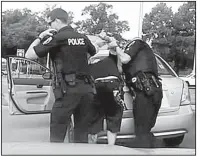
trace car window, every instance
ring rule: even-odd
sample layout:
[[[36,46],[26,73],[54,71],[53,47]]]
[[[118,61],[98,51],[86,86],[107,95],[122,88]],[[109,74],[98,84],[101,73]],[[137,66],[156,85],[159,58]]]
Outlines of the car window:
[[[164,63],[160,58],[156,57],[156,59],[158,67],[158,71],[159,75],[170,75],[175,76],[175,75],[169,67],[169,66]]]
[[[39,78],[43,78],[42,75],[47,72],[49,72],[50,71],[39,64],[35,62],[27,60],[26,60],[19,58],[11,58],[10,64],[11,68],[12,77],[15,78],[23,78],[30,79]]]

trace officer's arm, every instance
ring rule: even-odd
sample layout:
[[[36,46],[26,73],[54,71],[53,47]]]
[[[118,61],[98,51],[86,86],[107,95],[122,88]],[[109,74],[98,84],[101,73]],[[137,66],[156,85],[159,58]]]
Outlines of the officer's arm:
[[[38,57],[42,57],[46,56],[48,52],[50,49],[51,48],[55,46],[55,40],[53,40],[53,32],[51,31],[57,31],[54,29],[48,29],[46,30],[41,33],[40,32],[39,38],[34,41],[29,47],[26,53],[25,57],[31,59],[37,59]],[[48,37],[45,41],[44,40],[42,44],[41,41],[42,40],[48,35],[49,35],[49,39]]]
[[[34,48],[35,46],[39,45],[40,41],[40,39],[36,39],[29,47],[27,51],[26,52],[25,57],[29,59],[37,59],[38,57],[38,56],[35,51]]]
[[[129,55],[131,58],[132,60],[142,48],[142,45],[140,40],[137,40],[135,41],[130,45],[129,46],[127,49],[126,51],[125,49],[125,53]]]
[[[128,54],[123,52],[123,50],[121,48],[117,47],[116,49],[116,53],[117,53],[119,60],[120,58],[121,63],[126,64],[131,60],[131,56]]]

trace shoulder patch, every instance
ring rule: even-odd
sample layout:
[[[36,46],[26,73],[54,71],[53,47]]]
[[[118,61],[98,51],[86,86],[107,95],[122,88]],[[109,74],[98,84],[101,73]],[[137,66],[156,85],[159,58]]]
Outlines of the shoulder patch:
[[[41,44],[46,45],[51,42],[53,38],[51,37],[48,38]]]
[[[132,45],[136,42],[134,39],[133,41],[129,43],[126,47],[127,52],[128,51]]]

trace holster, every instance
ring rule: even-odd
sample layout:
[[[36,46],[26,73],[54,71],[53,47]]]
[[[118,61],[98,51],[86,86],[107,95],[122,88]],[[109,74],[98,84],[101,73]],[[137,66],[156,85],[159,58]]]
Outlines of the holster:
[[[57,77],[59,82],[61,86],[62,92],[65,94],[67,91],[67,87],[65,81],[64,81],[62,73],[57,73]]]
[[[153,74],[148,74],[148,75],[145,73],[141,71],[139,72],[138,72],[136,76],[137,80],[136,79],[135,85],[136,89],[141,90],[139,91],[144,91],[145,93],[145,94],[149,96],[154,94],[155,90],[155,88],[159,88],[161,85],[161,83],[157,80]]]
[[[54,76],[54,89],[55,89],[58,91],[56,92],[60,94],[57,95],[61,95],[58,97],[63,97],[61,96],[67,92],[67,87],[65,82],[63,78],[62,69],[62,61],[58,59],[53,62]],[[60,92],[59,90],[60,88]]]

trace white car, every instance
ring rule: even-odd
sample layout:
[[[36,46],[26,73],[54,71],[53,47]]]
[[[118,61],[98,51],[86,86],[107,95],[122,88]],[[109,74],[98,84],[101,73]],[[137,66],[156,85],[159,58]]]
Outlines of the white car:
[[[8,66],[8,75],[9,109],[9,113],[13,115],[24,114],[25,117],[28,114],[32,114],[32,116],[36,116],[39,114],[50,113],[55,100],[52,88],[52,81],[49,76],[49,74],[52,74],[51,69],[47,68],[52,66],[51,65],[47,66],[42,65],[34,61],[24,58],[18,57],[14,57],[10,56],[7,60]],[[170,66],[160,56],[156,55],[156,59],[158,64],[159,77],[160,76],[162,80],[163,90],[163,95],[162,104],[158,114],[158,117],[155,125],[152,129],[152,131],[156,137],[163,139],[167,146],[175,146],[181,144],[184,138],[184,135],[188,132],[190,125],[193,120],[193,112],[191,108],[191,104],[190,95],[187,83],[180,79]],[[132,112],[132,105],[130,100],[128,94],[124,101],[125,103],[122,122],[120,132],[117,137],[117,141],[127,142],[129,140],[135,138],[134,125],[134,120]],[[13,70],[12,66],[16,62],[21,63],[19,67],[18,66],[20,72],[19,75],[12,75],[14,68]],[[107,140],[106,132],[98,136],[99,142]],[[69,128],[70,131],[68,132],[69,140],[73,134],[73,128]],[[100,60],[106,57],[106,52],[104,51],[99,57]],[[116,78],[109,77],[107,81],[116,82]],[[37,72],[35,71],[30,72],[32,68],[37,69]],[[104,65],[103,69],[110,65]],[[106,130],[106,126],[104,124],[104,130]],[[48,125],[44,124],[46,126]]]
[[[182,79],[185,81],[186,81],[186,83],[190,86],[195,86],[196,85],[195,80],[196,82],[196,74],[193,72],[188,75],[184,77],[179,77]]]
[[[47,68],[34,61],[25,58],[17,57],[8,57],[8,69],[9,101],[9,110],[10,114],[14,115],[21,114],[38,114],[49,113],[51,110],[55,99],[52,88],[52,82],[50,78],[46,77],[50,72],[50,69]],[[182,80],[176,74],[162,58],[156,55],[157,62],[158,64],[159,74],[162,79],[163,89],[163,96],[162,104],[160,109],[155,127],[152,130],[155,136],[162,138],[167,145],[179,145],[183,141],[184,135],[189,131],[189,125],[191,121],[193,116],[193,112],[191,108],[190,95],[189,97],[188,85]],[[120,140],[126,141],[127,140],[135,137],[134,134],[134,121],[132,111],[132,105],[126,101],[127,102],[124,108],[123,119],[122,118],[121,130],[117,137]],[[19,75],[12,75],[12,63],[14,60],[23,63],[19,70],[23,72]],[[39,69],[39,73],[30,74],[28,68],[34,67]],[[100,141],[104,141],[107,137],[105,133],[98,137]],[[27,64],[29,67],[24,68]]]

